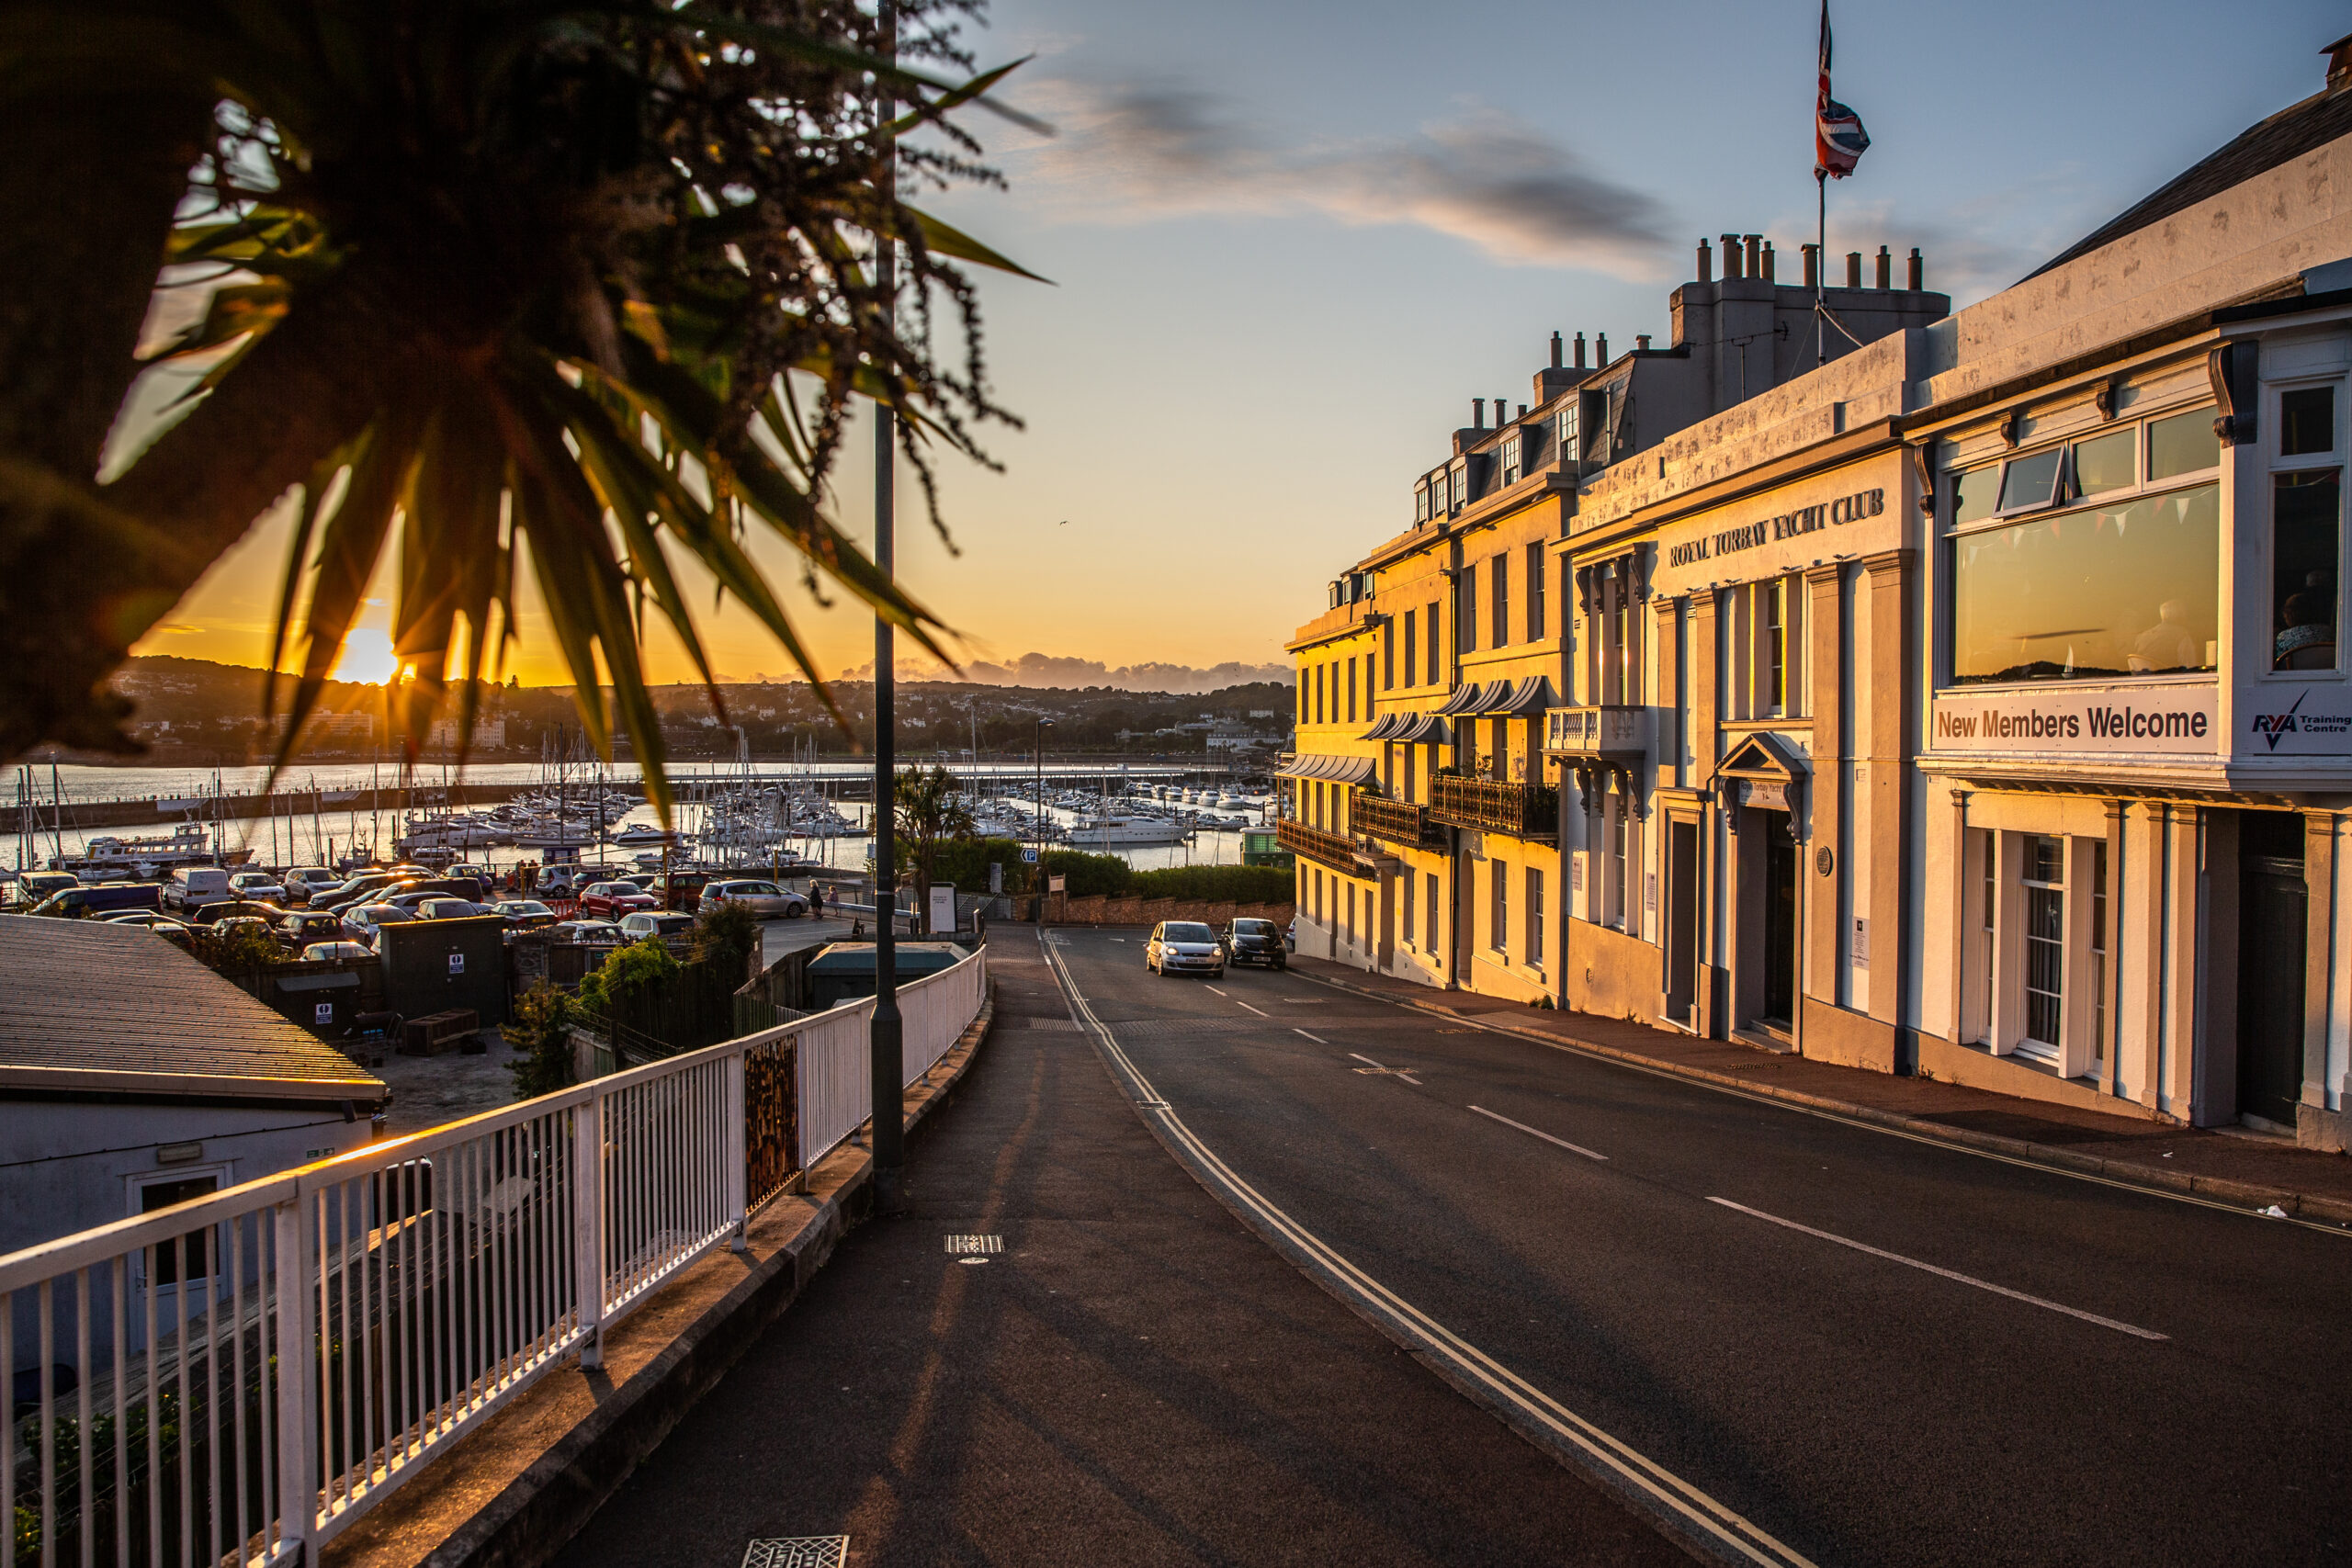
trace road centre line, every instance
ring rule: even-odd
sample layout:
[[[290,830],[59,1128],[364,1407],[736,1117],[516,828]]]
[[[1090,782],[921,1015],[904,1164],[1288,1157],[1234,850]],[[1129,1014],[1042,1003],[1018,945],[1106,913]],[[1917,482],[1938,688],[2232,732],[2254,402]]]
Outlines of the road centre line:
[[[1295,1032],[1318,1044],[1328,1044],[1329,1043],[1303,1029],[1294,1028]]]
[[[1606,1162],[1609,1156],[1558,1137],[1481,1107],[1472,1105],[1467,1107],[1472,1111],[1593,1160]]]
[[[2169,1336],[2066,1305],[1786,1219],[1720,1197],[1709,1196],[1708,1201],[1812,1236],[2018,1301],[2144,1339],[2163,1342]]]
[[[1366,1063],[1368,1066],[1356,1071],[1397,1077],[1417,1087],[1421,1087],[1421,1080],[1413,1077],[1411,1069],[1388,1067],[1360,1053],[1349,1052],[1350,1055],[1358,1061]]]
[[[1214,994],[1223,997],[1227,995],[1224,991],[1214,986],[1207,986],[1206,988]]]
[[[1246,1002],[1228,998],[1238,1005],[1258,1016],[1264,1018],[1269,1016],[1258,1009]]]
[[[1060,953],[1047,945],[1046,959],[1063,988],[1075,1021],[1099,1039],[1115,1071],[1133,1083],[1142,1108],[1194,1168],[1195,1175],[1280,1247],[1291,1249],[1364,1314],[1394,1325],[1394,1332],[1452,1370],[1457,1386],[1471,1383],[1577,1456],[1589,1475],[1718,1551],[1766,1568],[1816,1568],[1808,1559],[1720,1501],[1586,1419],[1385,1287],[1265,1199],[1194,1134],[1141,1073],[1080,993]]]

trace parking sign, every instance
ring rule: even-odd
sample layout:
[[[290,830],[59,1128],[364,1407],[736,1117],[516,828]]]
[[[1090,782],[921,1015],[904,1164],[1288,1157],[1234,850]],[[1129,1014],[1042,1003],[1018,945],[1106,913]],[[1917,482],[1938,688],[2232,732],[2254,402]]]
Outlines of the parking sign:
[[[1038,850],[1033,846],[1023,848],[1022,853],[1023,862],[1027,863],[1036,863],[1039,858]]]

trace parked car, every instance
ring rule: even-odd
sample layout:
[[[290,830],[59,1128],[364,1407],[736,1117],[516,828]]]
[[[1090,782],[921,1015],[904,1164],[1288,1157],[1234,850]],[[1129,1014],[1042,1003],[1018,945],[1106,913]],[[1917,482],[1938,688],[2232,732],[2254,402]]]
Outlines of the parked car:
[[[300,958],[307,962],[333,962],[368,958],[376,955],[365,942],[347,940],[311,942],[300,950]]]
[[[554,940],[588,946],[617,946],[624,944],[618,925],[611,921],[594,919],[574,919],[557,923],[548,929]]]
[[[490,911],[503,916],[511,930],[539,930],[554,925],[556,918],[553,912],[546,904],[534,900],[509,899],[500,901],[491,906]]]
[[[190,919],[195,925],[216,925],[232,919],[251,919],[262,920],[275,930],[277,923],[287,912],[277,905],[260,901],[231,898],[208,903],[196,909]]]
[[[581,915],[614,919],[629,913],[658,908],[658,900],[635,884],[625,881],[610,881],[593,884],[578,896]]]
[[[312,866],[292,868],[285,874],[286,902],[290,906],[305,905],[318,892],[338,885],[345,879],[330,868]]]
[[[278,934],[272,919],[254,914],[232,914],[222,916],[206,922],[216,933],[225,939],[243,929],[274,941]],[[220,907],[211,905],[206,912]]]
[[[364,942],[372,950],[378,946],[381,927],[390,924],[411,922],[416,918],[408,911],[387,904],[372,903],[361,905],[344,913],[343,921],[354,939]]]
[[[371,895],[390,888],[396,888],[407,880],[384,872],[367,872],[324,888],[314,890],[309,907],[330,909],[344,909],[369,900]]]
[[[1155,927],[1148,942],[1146,953],[1147,968],[1164,976],[1172,973],[1201,973],[1214,978],[1224,975],[1225,953],[1215,931],[1205,923],[1194,921],[1165,921]]]
[[[683,937],[691,931],[695,923],[695,918],[680,911],[636,911],[624,917],[618,923],[624,941],[632,943],[652,936],[667,940]]]
[[[1282,931],[1270,920],[1260,919],[1238,919],[1228,922],[1220,939],[1227,963],[1234,965],[1261,964],[1278,971],[1286,970],[1286,945]]]
[[[151,883],[110,883],[94,886],[64,887],[44,898],[28,911],[35,916],[79,918],[127,911],[159,911],[161,888]]]
[[[797,918],[808,912],[806,896],[783,888],[772,882],[762,880],[712,881],[701,893],[699,908],[706,912],[731,903],[742,905],[761,919]]]
[[[176,912],[192,913],[210,904],[234,900],[235,897],[230,886],[228,871],[216,867],[186,866],[175,869],[162,889],[161,903],[164,908]]]
[[[329,913],[305,910],[293,910],[282,914],[277,923],[277,933],[280,941],[291,949],[300,952],[313,944],[344,940],[345,928],[340,917]]]
[[[283,907],[287,893],[284,884],[266,872],[237,872],[231,874],[229,884],[231,891],[242,899],[272,903]]]
[[[105,923],[135,926],[149,930],[184,948],[189,947],[191,943],[188,925],[159,912],[144,910],[128,910],[96,917]]]
[[[423,898],[413,907],[413,911],[420,919],[434,920],[470,918],[492,913],[489,909],[469,900],[444,896],[435,896]]]

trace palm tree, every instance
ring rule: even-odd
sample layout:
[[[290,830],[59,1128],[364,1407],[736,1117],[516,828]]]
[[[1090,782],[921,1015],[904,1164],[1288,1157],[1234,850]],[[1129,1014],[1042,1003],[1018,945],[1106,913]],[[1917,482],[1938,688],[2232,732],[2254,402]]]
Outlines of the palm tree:
[[[289,753],[387,547],[400,547],[394,649],[416,677],[395,685],[396,725],[414,742],[457,682],[462,732],[514,637],[518,576],[534,579],[593,739],[610,748],[605,688],[665,807],[661,731],[640,668],[644,615],[659,613],[718,695],[673,557],[682,552],[764,625],[821,691],[809,654],[745,545],[752,530],[774,530],[800,552],[811,588],[820,573],[943,658],[938,619],[888,581],[823,513],[821,489],[854,398],[889,404],[927,494],[937,449],[985,460],[974,427],[1009,417],[988,396],[968,264],[1022,269],[899,198],[900,185],[993,179],[948,111],[985,98],[1003,70],[950,84],[929,71],[971,68],[955,36],[975,0],[901,0],[879,19],[842,0],[19,0],[0,19],[0,86],[16,143],[0,172],[0,257],[12,285],[0,304],[0,756],[45,741],[130,751],[107,678],[138,638],[271,506],[299,505],[270,661],[299,649],[277,756]],[[107,443],[135,378],[163,363],[201,372],[171,424],[128,461]],[[209,288],[201,321],[136,358],[160,267],[163,289]],[[873,262],[878,243],[896,247],[901,287],[887,291]],[[954,363],[933,344],[934,320],[963,339]]]

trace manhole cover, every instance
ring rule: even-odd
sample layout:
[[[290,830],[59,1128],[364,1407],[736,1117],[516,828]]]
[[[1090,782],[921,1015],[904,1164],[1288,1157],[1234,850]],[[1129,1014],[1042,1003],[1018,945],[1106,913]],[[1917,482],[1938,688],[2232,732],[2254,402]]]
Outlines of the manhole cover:
[[[954,1256],[998,1254],[1001,1251],[1001,1236],[994,1235],[951,1235],[944,1237],[945,1253]]]
[[[751,1540],[741,1568],[844,1568],[849,1540],[847,1535],[801,1538],[778,1538]]]

